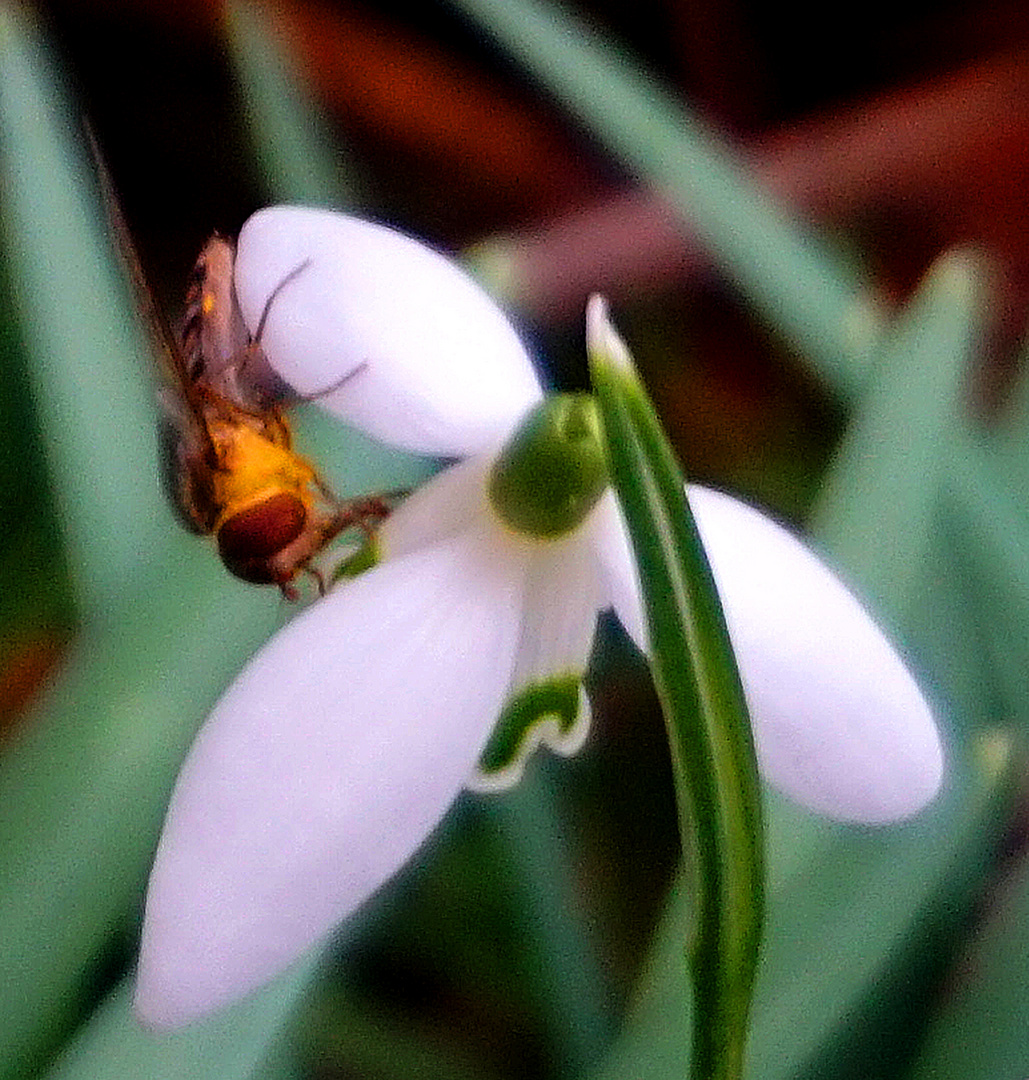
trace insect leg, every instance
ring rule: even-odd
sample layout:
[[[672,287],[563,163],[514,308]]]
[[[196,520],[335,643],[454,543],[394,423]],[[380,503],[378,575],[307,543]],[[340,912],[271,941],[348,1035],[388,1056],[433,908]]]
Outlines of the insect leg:
[[[318,597],[325,597],[327,589],[323,574],[315,567],[308,564],[302,567],[302,571],[314,578],[318,592]],[[294,589],[294,600],[296,594]]]
[[[262,336],[268,315],[274,301],[286,285],[295,279],[313,262],[309,257],[287,274],[276,286],[267,299],[253,337],[255,343],[259,344]]]
[[[367,362],[363,362],[340,378],[322,389],[296,398],[299,402],[313,402],[334,392],[348,382],[353,378],[363,372],[368,366]]]

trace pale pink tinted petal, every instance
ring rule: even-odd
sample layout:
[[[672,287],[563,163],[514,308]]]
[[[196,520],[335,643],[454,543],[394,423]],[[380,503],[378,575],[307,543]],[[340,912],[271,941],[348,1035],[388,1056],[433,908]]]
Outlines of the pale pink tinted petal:
[[[377,438],[416,452],[458,457],[480,452],[511,430],[542,394],[528,357],[510,323],[489,296],[452,261],[393,229],[328,210],[274,206],[258,212],[247,221],[240,233],[235,282],[245,319],[252,332],[269,306],[261,343],[276,372],[303,395],[323,394],[318,403]],[[296,275],[268,302],[278,286],[301,265]]]
[[[810,808],[840,819],[877,823],[905,818],[923,808],[936,794],[942,777],[943,753],[931,710],[900,657],[854,596],[802,543],[763,514],[726,495],[691,484],[688,495],[716,579],[751,712],[760,767],[768,781]],[[645,639],[642,616],[625,538],[611,537],[606,543],[612,598],[620,619],[639,644]]]
[[[152,873],[143,930],[136,1007],[143,1021],[161,1028],[181,1025],[231,1001],[268,980],[353,911],[408,860],[441,818],[471,772],[502,705],[515,656],[525,567],[495,558],[480,536],[470,534],[382,565],[332,593],[288,625],[252,661],[222,699],[199,735],[179,778]]]

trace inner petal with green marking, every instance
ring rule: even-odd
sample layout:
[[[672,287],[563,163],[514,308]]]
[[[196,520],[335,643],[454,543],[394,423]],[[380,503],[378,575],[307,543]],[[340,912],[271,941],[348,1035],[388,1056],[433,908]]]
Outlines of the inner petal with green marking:
[[[589,727],[589,709],[579,676],[559,676],[522,688],[509,698],[479,760],[477,772],[469,786],[480,791],[499,790],[513,786],[520,778],[526,761],[533,751],[544,741],[551,749],[566,756],[573,754],[581,747]]]

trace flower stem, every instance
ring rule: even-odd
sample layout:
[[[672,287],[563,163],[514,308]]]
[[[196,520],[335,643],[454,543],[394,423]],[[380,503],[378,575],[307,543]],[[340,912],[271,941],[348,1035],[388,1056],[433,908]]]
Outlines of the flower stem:
[[[742,1075],[748,1020],[758,957],[764,910],[763,826],[757,765],[745,700],[711,572],[685,496],[682,476],[650,402],[597,297],[591,303],[590,363],[605,433],[612,482],[628,524],[640,576],[653,675],[663,708],[669,738],[684,854],[694,869],[696,897],[694,921],[687,952],[694,993],[693,1036],[689,1075],[697,1080],[738,1080]]]

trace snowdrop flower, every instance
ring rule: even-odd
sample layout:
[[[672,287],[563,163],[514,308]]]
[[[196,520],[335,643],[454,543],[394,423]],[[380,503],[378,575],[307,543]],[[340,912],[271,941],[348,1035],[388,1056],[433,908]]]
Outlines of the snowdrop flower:
[[[596,411],[585,394],[545,398],[518,337],[492,301],[455,265],[409,238],[377,225],[325,211],[274,207],[252,216],[241,233],[235,281],[244,317],[253,329],[275,287],[302,262],[308,266],[275,296],[261,342],[277,373],[304,395],[333,387],[320,404],[382,439],[410,450],[460,459],[412,495],[385,524],[377,540],[379,563],[301,613],[256,655],[218,703],[191,750],[174,792],[149,886],[136,999],[138,1015],[157,1028],[181,1025],[243,995],[272,977],[359,906],[414,854],[465,785],[497,788],[518,778],[525,756],[540,743],[567,754],[581,746],[588,718],[580,687],[599,612],[613,606],[629,632],[645,648],[638,590],[624,528],[606,480]],[[943,756],[931,714],[899,657],[850,593],[806,548],[768,518],[723,494],[692,486],[688,493],[718,583],[754,722],[760,764],[768,780],[812,808],[845,819],[878,823],[908,816],[930,801],[940,782]],[[590,331],[596,348],[610,329],[595,317]]]

